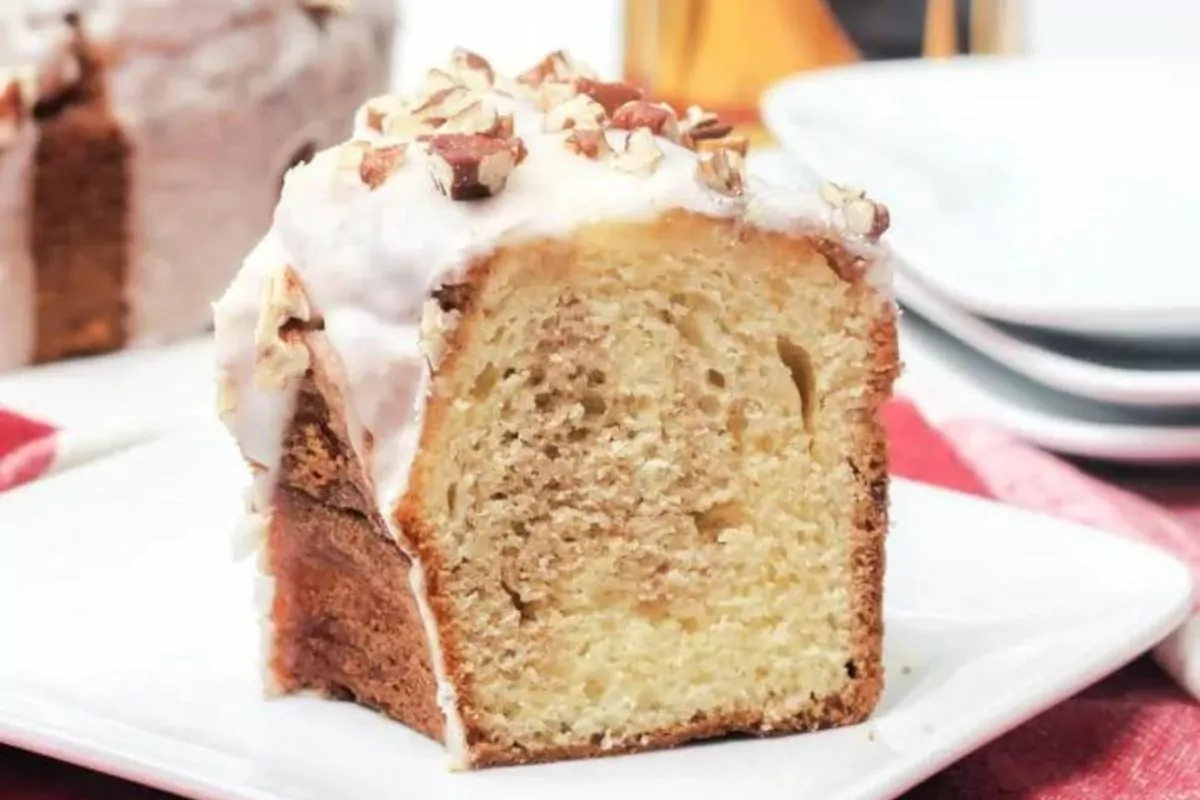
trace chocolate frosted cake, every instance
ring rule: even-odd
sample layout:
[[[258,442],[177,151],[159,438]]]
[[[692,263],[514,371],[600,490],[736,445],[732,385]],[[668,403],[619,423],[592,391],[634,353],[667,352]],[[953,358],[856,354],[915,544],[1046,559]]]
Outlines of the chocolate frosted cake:
[[[345,137],[353,109],[387,84],[393,23],[390,0],[326,3],[298,0],[6,0],[0,8],[0,286],[0,369],[167,340],[205,329],[211,304],[269,220],[285,170]]]
[[[882,690],[881,600],[888,489],[886,445],[878,414],[899,368],[887,251],[878,241],[888,224],[887,210],[860,190],[828,184],[804,192],[767,188],[746,176],[743,140],[700,108],[681,114],[556,52],[514,80],[498,74],[479,56],[461,51],[413,97],[376,97],[359,110],[354,137],[289,173],[273,224],[216,307],[220,411],[254,475],[244,540],[258,552],[263,584],[266,681],[273,694],[309,689],[369,706],[445,743],[457,768],[512,764],[643,750],[734,732],[773,734],[855,723],[870,715]]]

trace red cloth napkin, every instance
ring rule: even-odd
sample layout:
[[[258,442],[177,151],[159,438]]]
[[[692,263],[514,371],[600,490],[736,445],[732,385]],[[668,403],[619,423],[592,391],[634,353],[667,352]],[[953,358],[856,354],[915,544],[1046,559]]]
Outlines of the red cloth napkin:
[[[1098,800],[1112,798],[1200,798],[1200,706],[1150,660],[1145,657],[967,757],[910,792],[909,800],[1020,798],[1031,800]],[[887,409],[886,420],[892,445],[892,469],[896,475],[982,496],[992,496],[1082,519],[1136,531],[1149,519],[1152,537],[1175,550],[1182,544],[1186,552],[1196,539],[1186,539],[1186,525],[1147,501],[1096,482],[1064,463],[1026,447],[985,426],[957,422],[935,431],[912,405],[898,401]],[[17,750],[0,747],[0,797],[4,800],[149,800],[168,796]],[[1044,482],[1048,470],[1055,475],[1055,485],[1034,496],[1025,484]],[[5,441],[28,440],[0,438],[0,463]],[[1190,492],[1179,495],[1185,502],[1197,496]],[[1198,499],[1188,514],[1200,511]],[[1192,531],[1200,538],[1200,523]]]
[[[0,492],[39,477],[49,471],[54,463],[58,450],[58,439],[55,426],[0,407]]]

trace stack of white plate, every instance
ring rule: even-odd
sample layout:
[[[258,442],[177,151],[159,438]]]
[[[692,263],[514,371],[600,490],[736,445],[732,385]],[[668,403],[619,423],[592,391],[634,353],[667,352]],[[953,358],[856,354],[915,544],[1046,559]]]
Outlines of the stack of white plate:
[[[910,389],[942,414],[966,413],[992,420],[1035,443],[1066,454],[1130,462],[1200,462],[1200,252],[1194,242],[1200,217],[1200,61],[1110,60],[961,59],[867,65],[800,76],[776,85],[763,100],[764,118],[784,149],[760,157],[754,167],[762,176],[785,180],[822,176],[867,189],[892,209],[890,240],[898,254],[896,289],[905,313],[902,334]]]

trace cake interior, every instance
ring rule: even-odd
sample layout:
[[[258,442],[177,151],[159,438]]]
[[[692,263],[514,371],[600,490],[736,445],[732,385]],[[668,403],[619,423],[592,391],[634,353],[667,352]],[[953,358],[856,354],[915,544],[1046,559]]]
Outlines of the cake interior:
[[[450,355],[435,377],[426,434],[402,520],[418,537],[476,762],[526,760],[649,745],[735,729],[763,732],[853,721],[868,714],[879,689],[878,626],[879,530],[869,508],[882,478],[884,455],[874,412],[890,379],[891,362],[878,360],[879,330],[892,322],[873,288],[839,279],[807,240],[739,233],[734,226],[677,215],[651,225],[596,225],[568,239],[499,252],[455,293],[464,313]]]

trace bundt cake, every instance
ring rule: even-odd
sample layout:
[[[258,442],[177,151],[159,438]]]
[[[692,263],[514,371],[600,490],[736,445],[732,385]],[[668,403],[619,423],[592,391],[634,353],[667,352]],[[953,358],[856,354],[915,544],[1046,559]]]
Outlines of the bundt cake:
[[[497,73],[481,56],[459,50],[416,97],[374,97],[358,112],[354,138],[289,171],[274,222],[215,308],[219,410],[254,475],[241,541],[259,554],[269,692],[309,690],[372,707],[445,744],[457,769],[543,761],[657,748],[733,732],[779,733],[855,723],[871,714],[881,690],[881,599],[888,490],[886,445],[878,414],[899,368],[887,253],[878,240],[888,224],[887,209],[861,191],[828,183],[808,191],[771,189],[747,178],[741,141],[718,118],[694,108],[681,115],[622,83],[606,82],[560,51],[513,80]]]
[[[167,340],[206,329],[211,306],[270,220],[284,172],[295,162],[345,138],[354,109],[387,85],[393,23],[390,0],[203,0],[5,0],[0,6],[0,295],[0,369]]]

